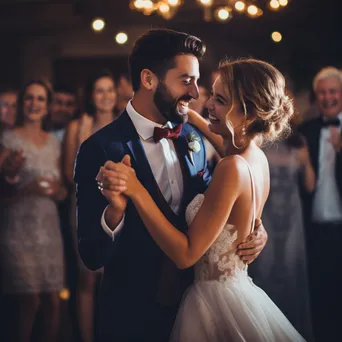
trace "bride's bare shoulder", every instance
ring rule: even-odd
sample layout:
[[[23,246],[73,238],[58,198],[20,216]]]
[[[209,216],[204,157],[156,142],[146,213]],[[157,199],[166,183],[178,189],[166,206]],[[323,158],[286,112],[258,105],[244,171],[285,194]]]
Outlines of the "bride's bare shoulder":
[[[231,184],[233,183],[236,185],[245,179],[247,168],[246,170],[246,165],[244,161],[238,156],[234,155],[235,156],[228,156],[220,160],[215,168],[212,179],[212,183],[221,182],[219,183],[227,182]]]
[[[237,155],[233,155],[222,158],[221,160],[220,160],[215,169],[215,171],[222,172],[228,172],[232,174],[235,174],[235,172],[241,172],[241,169],[245,169],[246,167],[246,163],[242,158]]]

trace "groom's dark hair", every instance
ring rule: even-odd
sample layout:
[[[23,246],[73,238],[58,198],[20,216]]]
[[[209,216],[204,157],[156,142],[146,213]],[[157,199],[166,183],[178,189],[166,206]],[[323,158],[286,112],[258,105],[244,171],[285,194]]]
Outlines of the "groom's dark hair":
[[[140,77],[142,69],[148,69],[158,76],[159,79],[163,79],[168,70],[175,66],[174,58],[178,55],[194,55],[196,58],[201,59],[205,52],[205,46],[199,38],[188,34],[167,29],[154,29],[149,31],[137,39],[129,56],[129,67],[133,90],[136,91],[140,88]]]

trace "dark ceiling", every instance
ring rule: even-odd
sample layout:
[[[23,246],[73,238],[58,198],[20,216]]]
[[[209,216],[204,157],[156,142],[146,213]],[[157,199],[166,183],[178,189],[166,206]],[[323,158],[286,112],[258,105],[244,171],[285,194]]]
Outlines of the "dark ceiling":
[[[141,25],[153,27],[167,27],[187,31],[200,36],[209,45],[215,45],[218,55],[223,56],[230,44],[238,44],[241,48],[241,54],[247,54],[256,50],[259,58],[268,58],[273,55],[284,56],[291,67],[292,73],[307,71],[310,74],[326,64],[331,64],[342,67],[342,47],[341,38],[342,28],[338,4],[341,0],[332,1],[306,0],[289,0],[289,6],[276,14],[265,10],[263,16],[257,19],[251,19],[241,15],[236,15],[229,23],[204,22],[202,9],[196,4],[196,0],[185,0],[180,10],[172,20],[167,21],[156,15],[146,16],[129,9],[129,0],[67,0],[63,1],[49,0],[0,0],[0,39],[23,39],[27,36],[44,34],[45,35],[77,28],[89,27],[91,20],[97,16],[103,17],[110,27],[118,28],[129,25]],[[281,44],[276,46],[269,38],[270,34],[274,29],[282,32],[284,38]],[[266,0],[257,0],[265,6]],[[216,3],[223,2],[225,0],[216,0]]]
[[[185,0],[180,10],[172,20],[167,21],[155,15],[145,16],[129,9],[129,0],[66,0],[62,1],[50,0],[0,0],[0,32],[10,34],[27,34],[36,33],[41,31],[65,29],[77,26],[88,25],[90,19],[96,16],[101,16],[114,25],[125,25],[129,23],[140,25],[174,26],[185,25],[203,25],[203,11],[194,0]],[[221,29],[237,32],[241,35],[254,33],[250,29],[257,27],[278,27],[285,30],[295,36],[304,29],[308,32],[318,32],[329,31],[333,25],[337,23],[339,13],[333,1],[307,0],[290,0],[288,7],[277,13],[264,12],[265,15],[260,18],[252,20],[242,16],[236,15],[232,21],[228,23],[220,24]],[[259,4],[265,6],[266,0],[258,0]],[[216,4],[228,2],[223,0],[215,0]]]

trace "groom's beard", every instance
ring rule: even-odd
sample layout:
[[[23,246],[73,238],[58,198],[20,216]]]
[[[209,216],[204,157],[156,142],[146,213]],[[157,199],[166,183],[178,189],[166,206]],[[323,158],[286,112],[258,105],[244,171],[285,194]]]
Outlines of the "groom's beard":
[[[179,101],[184,100],[188,101],[193,98],[188,95],[184,95],[178,98],[174,98],[170,93],[164,83],[160,81],[157,87],[156,91],[154,95],[154,102],[159,112],[165,117],[167,121],[170,121],[176,123],[182,123],[187,122],[188,118],[188,114],[179,112],[178,105]]]

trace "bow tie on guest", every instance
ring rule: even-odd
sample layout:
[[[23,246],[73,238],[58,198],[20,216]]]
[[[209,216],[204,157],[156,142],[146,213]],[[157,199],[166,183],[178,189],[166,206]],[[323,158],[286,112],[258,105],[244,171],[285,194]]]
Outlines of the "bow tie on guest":
[[[180,124],[173,128],[163,128],[155,127],[154,130],[153,138],[155,143],[159,142],[160,140],[164,138],[169,139],[177,139],[179,136],[181,132],[182,128],[182,124]]]
[[[340,126],[340,120],[338,118],[334,119],[331,119],[327,120],[323,118],[321,118],[321,121],[322,127],[327,127],[334,126],[336,127]]]

